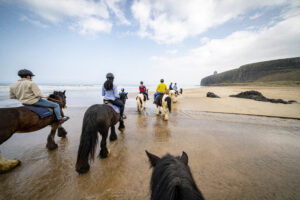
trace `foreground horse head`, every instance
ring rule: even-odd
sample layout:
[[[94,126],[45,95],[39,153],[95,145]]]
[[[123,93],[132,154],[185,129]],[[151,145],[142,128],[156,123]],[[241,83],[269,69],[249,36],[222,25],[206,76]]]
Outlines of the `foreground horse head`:
[[[188,165],[188,156],[184,151],[181,156],[175,157],[171,155],[167,154],[161,158],[146,151],[148,157],[151,165],[154,169],[152,174],[150,186],[151,190],[151,200],[204,200],[204,198],[197,186],[194,180]]]
[[[63,127],[61,127],[54,114],[44,118],[40,118],[37,114],[28,109],[24,107],[18,107],[14,108],[0,108],[0,144],[4,143],[7,140],[15,133],[24,133],[36,131],[41,129],[51,124],[51,131],[47,138],[47,142],[46,146],[49,150],[53,150],[58,147],[54,139],[57,128],[58,130],[58,137],[65,137],[67,133]],[[4,173],[10,170],[19,164],[19,161],[15,160],[7,160],[0,155],[0,173]],[[49,95],[49,100],[53,101],[59,104],[61,108],[66,107],[66,98],[65,91],[61,92],[56,90],[53,94]]]
[[[170,96],[166,94],[162,95],[160,95],[156,98],[155,103],[157,107],[157,111],[156,113],[157,115],[161,114],[162,111],[160,110],[163,110],[163,114],[162,114],[164,118],[164,120],[168,120],[168,112],[172,113],[171,112],[172,108],[171,107],[172,101]]]
[[[146,106],[145,107],[146,102],[146,98],[144,94],[138,94],[136,98],[137,106],[137,110],[138,112],[142,112],[142,110],[145,110]]]
[[[123,130],[125,128],[123,119],[121,118],[119,113],[115,112],[113,108],[109,105],[103,104],[96,104],[89,107],[85,113],[84,116],[79,146],[78,151],[76,165],[76,171],[80,174],[88,172],[90,168],[90,162],[94,160],[95,149],[98,142],[98,133],[100,133],[102,137],[100,147],[101,147],[99,155],[100,158],[106,158],[110,152],[106,145],[106,140],[108,136],[109,129],[111,128],[110,141],[113,141],[117,139],[117,136],[115,130],[115,124],[119,123],[119,130]],[[120,93],[120,99],[125,105],[127,97],[127,93]]]

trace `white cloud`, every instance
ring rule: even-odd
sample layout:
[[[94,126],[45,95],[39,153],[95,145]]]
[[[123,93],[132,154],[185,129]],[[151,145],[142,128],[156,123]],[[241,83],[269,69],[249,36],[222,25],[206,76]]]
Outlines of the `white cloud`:
[[[167,0],[163,1],[159,0],[135,0],[133,3],[131,8],[134,18],[139,22],[140,26],[139,34],[143,37],[147,37],[154,40],[159,43],[165,43],[167,44],[180,42],[189,37],[201,34],[210,28],[224,23],[232,19],[237,18],[244,14],[250,10],[267,6],[285,5],[287,2],[283,0],[276,0],[272,1],[266,0],[253,0],[249,1],[239,0],[225,0],[221,1],[217,0],[204,1],[196,0]]]
[[[24,16],[21,16],[20,20],[23,21],[29,22],[30,23],[36,26],[43,28],[48,28],[49,26],[40,22],[41,21],[30,19],[29,17],[22,15]]]
[[[233,33],[227,37],[222,39],[213,39],[205,43],[203,46],[193,49],[185,56],[173,58],[161,57],[156,57],[151,61],[156,62],[154,66],[163,71],[169,72],[170,77],[176,68],[176,73],[182,74],[182,79],[189,83],[189,80],[200,80],[204,77],[212,74],[215,70],[221,72],[235,68],[236,68],[244,64],[255,62],[290,57],[295,57],[300,56],[299,51],[300,53],[300,15],[298,15],[277,23],[275,26],[261,29],[257,31],[238,31]]]
[[[171,50],[167,50],[166,53],[172,55],[177,54],[178,50],[177,49],[173,49]]]
[[[119,19],[122,24],[130,24],[125,17],[120,8],[120,0],[105,0],[101,1],[85,0],[73,0],[75,1],[67,0],[21,0],[25,5],[28,9],[45,19],[55,24],[66,22],[67,24],[68,22],[75,23],[70,26],[73,27],[77,27],[79,32],[82,34],[96,34],[100,32],[110,32],[112,25],[112,21],[110,17],[111,13],[115,15]]]
[[[252,20],[256,19],[262,16],[262,13],[256,13],[248,18],[250,18]]]
[[[90,18],[80,20],[78,23],[79,31],[80,29],[80,34],[87,35],[94,35],[99,32],[107,32],[107,33],[111,31],[112,25],[111,23],[103,20],[101,20],[94,18],[90,17]]]

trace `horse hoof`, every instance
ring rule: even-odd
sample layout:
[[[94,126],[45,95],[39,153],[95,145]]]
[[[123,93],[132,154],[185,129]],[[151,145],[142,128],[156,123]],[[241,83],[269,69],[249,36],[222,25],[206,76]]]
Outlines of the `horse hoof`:
[[[62,127],[61,127],[57,129],[59,130],[58,131],[57,135],[58,137],[62,137],[65,138],[67,134],[66,130]]]
[[[112,136],[111,134],[110,137],[110,141],[114,141],[117,140],[117,135]]]
[[[125,129],[125,125],[121,125],[117,128],[121,131]]]
[[[49,149],[47,150],[53,150],[59,147],[58,146],[58,145],[54,143],[50,144],[48,144],[45,146]]]
[[[90,167],[89,163],[87,166],[81,167],[78,169],[76,167],[76,171],[80,174],[87,173],[89,171]]]
[[[100,153],[99,157],[103,159],[103,158],[107,158],[110,153],[110,150],[108,149],[104,149],[106,150],[101,150]]]

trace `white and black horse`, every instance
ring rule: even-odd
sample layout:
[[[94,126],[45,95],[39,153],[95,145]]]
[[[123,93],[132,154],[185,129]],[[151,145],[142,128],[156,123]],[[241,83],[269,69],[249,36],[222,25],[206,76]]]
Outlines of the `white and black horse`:
[[[168,120],[168,112],[172,113],[171,112],[171,108],[172,100],[170,96],[166,94],[162,95],[158,95],[155,101],[156,107],[157,105],[157,110],[156,114],[159,115],[162,113],[163,117],[164,120]]]
[[[177,102],[177,98],[178,94],[175,90],[171,90],[170,89],[169,94],[172,100],[172,103],[176,103]]]
[[[140,114],[141,113],[143,109],[144,111],[146,107],[146,101],[147,99],[145,95],[141,93],[139,94],[138,94],[136,98],[137,106],[137,110]]]
[[[171,155],[167,154],[161,158],[146,151],[148,157],[151,165],[154,169],[152,174],[150,186],[151,190],[151,200],[205,200],[201,192],[198,188],[194,180],[188,165],[188,156],[184,151],[181,156],[175,157]]]

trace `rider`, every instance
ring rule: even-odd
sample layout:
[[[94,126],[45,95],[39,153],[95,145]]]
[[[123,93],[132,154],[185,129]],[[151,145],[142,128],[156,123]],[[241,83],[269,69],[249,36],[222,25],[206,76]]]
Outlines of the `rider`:
[[[164,83],[164,79],[161,79],[160,81],[161,83],[157,86],[156,93],[154,95],[154,104],[155,102],[155,101],[158,95],[163,95],[167,89],[167,85]]]
[[[172,87],[173,83],[171,82],[169,86],[169,90],[173,90],[173,85]]]
[[[32,81],[32,77],[35,76],[31,71],[26,69],[23,69],[18,71],[18,75],[22,78],[15,83],[10,86],[10,98],[13,99],[18,99],[22,104],[27,105],[37,106],[44,107],[50,107],[54,109],[54,112],[59,123],[61,124],[69,119],[69,117],[62,117],[59,105],[57,103],[47,100],[48,96],[42,94],[37,84]]]
[[[175,92],[178,96],[178,90],[177,83],[175,83],[173,87],[173,90],[175,90]]]
[[[113,83],[114,79],[114,75],[112,73],[108,73],[106,76],[107,80],[105,82],[102,87],[102,96],[104,96],[103,99],[104,101],[108,101],[112,103],[114,105],[118,106],[120,109],[120,114],[121,118],[125,119],[124,112],[124,105],[122,101],[120,99],[120,95],[119,97],[117,86]]]
[[[139,91],[140,93],[145,95],[147,100],[149,100],[148,94],[146,88],[147,87],[143,85],[143,81],[140,82]]]

